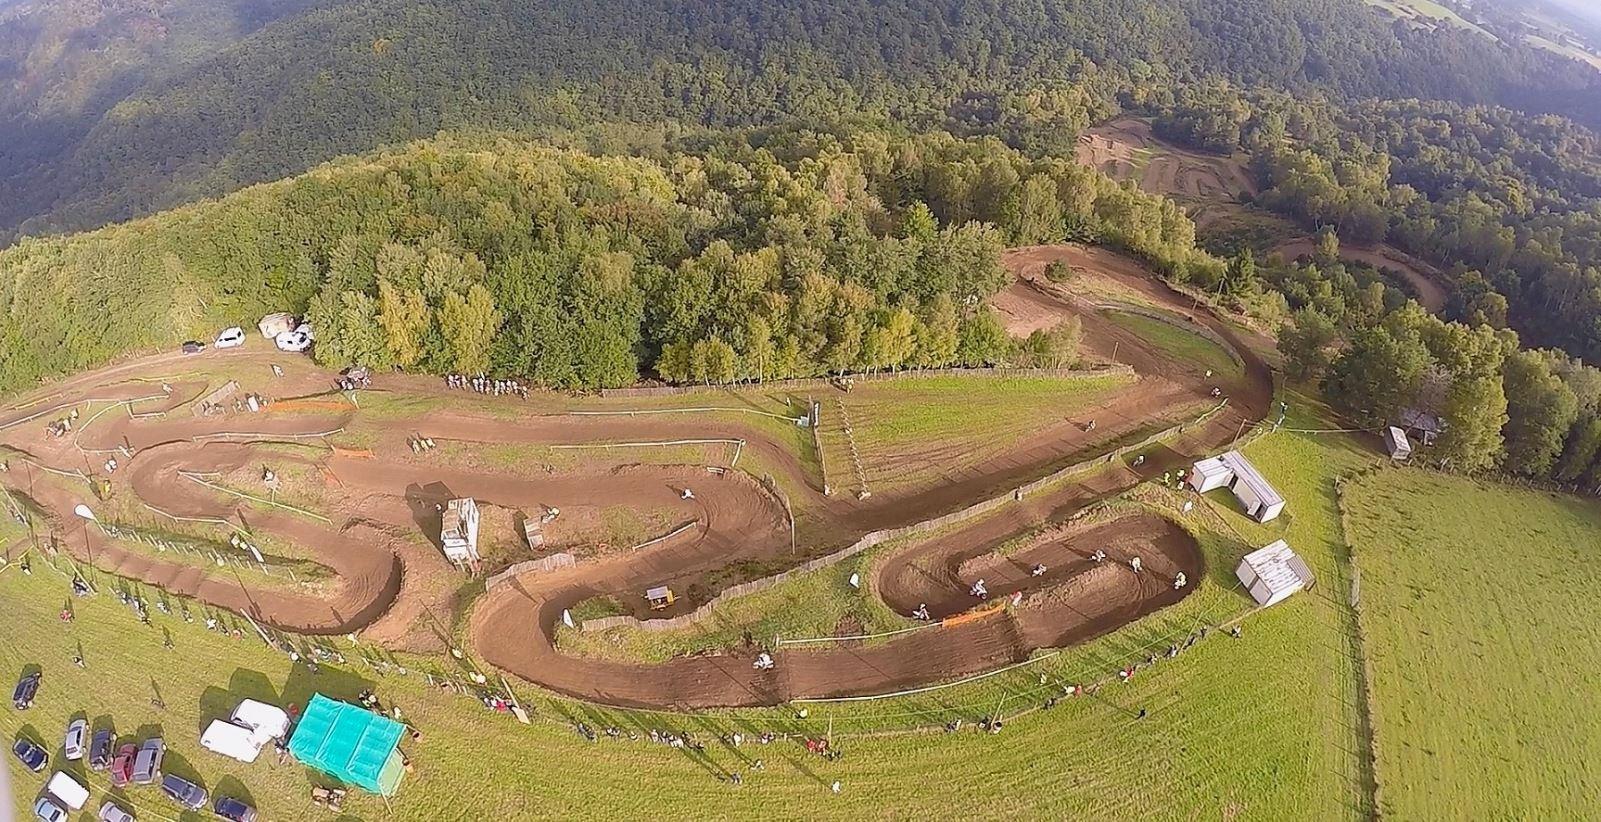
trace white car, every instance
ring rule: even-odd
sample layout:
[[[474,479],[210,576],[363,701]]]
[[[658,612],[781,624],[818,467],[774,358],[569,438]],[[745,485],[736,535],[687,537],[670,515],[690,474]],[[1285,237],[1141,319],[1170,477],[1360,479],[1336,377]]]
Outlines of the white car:
[[[100,822],[135,822],[135,816],[112,801],[106,800],[100,808],[96,818]]]
[[[275,346],[282,351],[294,353],[306,351],[310,346],[312,341],[309,335],[297,330],[278,334],[274,339]]]
[[[236,326],[223,330],[217,337],[215,341],[214,347],[218,349],[226,349],[242,346],[246,337],[245,333],[242,328]]]
[[[63,744],[65,759],[70,760],[81,760],[85,754],[88,734],[88,722],[83,719],[75,719],[68,725]]]

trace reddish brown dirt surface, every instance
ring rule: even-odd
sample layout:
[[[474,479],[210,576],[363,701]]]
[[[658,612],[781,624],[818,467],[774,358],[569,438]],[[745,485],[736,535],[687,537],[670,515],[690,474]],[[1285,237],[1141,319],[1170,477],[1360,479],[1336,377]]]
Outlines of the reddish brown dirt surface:
[[[1340,258],[1366,264],[1381,270],[1394,272],[1412,286],[1421,305],[1431,312],[1437,313],[1445,307],[1447,296],[1444,274],[1436,268],[1389,245],[1365,246],[1341,242],[1340,247]],[[1311,258],[1316,253],[1317,239],[1310,237],[1303,237],[1279,245],[1273,250],[1289,261]]]
[[[1201,578],[1198,549],[1177,527],[1150,516],[1127,517],[1081,529],[1055,527],[1008,559],[993,555],[996,547],[1214,449],[1267,410],[1272,386],[1267,369],[1216,317],[1198,311],[1131,261],[1097,249],[1066,246],[1017,249],[1005,258],[1019,279],[1000,299],[1042,321],[1077,313],[1092,356],[1129,363],[1140,375],[1133,387],[1087,414],[1098,423],[1089,432],[1080,420],[1051,420],[982,465],[950,470],[929,487],[860,499],[822,496],[819,481],[784,444],[728,417],[517,415],[518,401],[460,402],[460,410],[424,412],[405,419],[366,419],[332,393],[298,410],[196,418],[188,404],[209,389],[205,378],[173,382],[168,396],[155,375],[174,369],[173,356],[125,364],[48,386],[0,413],[0,443],[16,452],[0,483],[38,503],[64,549],[104,570],[245,613],[284,630],[316,634],[355,631],[395,647],[438,649],[442,641],[430,626],[438,614],[455,613],[460,579],[435,546],[441,502],[462,495],[510,510],[640,505],[696,527],[686,535],[630,553],[598,556],[556,572],[524,574],[483,596],[472,609],[467,633],[479,656],[506,671],[560,692],[614,704],[690,708],[777,703],[795,698],[884,692],[979,672],[1110,630],[1183,597],[1171,584],[1174,573]],[[1024,592],[1021,606],[861,647],[780,652],[775,670],[757,671],[749,654],[677,658],[661,664],[624,664],[563,655],[551,640],[563,610],[595,596],[610,596],[648,619],[641,591],[665,583],[685,595],[666,616],[694,609],[733,581],[731,566],[780,570],[878,529],[911,524],[993,496],[1097,453],[1207,399],[1214,383],[1037,279],[1052,258],[1107,277],[1230,341],[1245,361],[1244,377],[1219,386],[1231,397],[1227,411],[1151,452],[1139,471],[1118,463],[896,552],[869,583],[891,606],[907,613],[923,602],[940,617],[972,608],[971,577],[985,576],[995,597]],[[109,480],[114,500],[145,502],[175,516],[223,519],[296,546],[336,575],[331,592],[253,585],[216,570],[173,563],[105,537],[71,515],[75,504],[100,505],[79,473]],[[795,555],[784,510],[767,490],[739,470],[715,477],[702,466],[622,465],[565,472],[447,469],[411,451],[409,440],[418,434],[467,443],[583,443],[731,437],[807,496],[797,501],[829,536]],[[177,472],[230,472],[267,457],[254,445],[281,440],[321,445],[322,435],[360,422],[370,458],[327,452],[317,459],[339,503],[331,523],[245,504],[231,495],[199,485]],[[283,399],[327,392],[333,376],[296,363],[282,379],[265,376],[285,355],[251,350],[202,354],[201,364],[225,357],[255,384],[242,387]],[[67,438],[44,436],[51,412],[90,400],[124,402]],[[464,398],[439,386],[401,377],[380,379],[368,397],[389,389],[408,396]],[[97,466],[119,445],[135,452],[109,477]],[[1136,553],[1147,563],[1144,576],[1116,564]],[[1051,567],[1041,578],[1019,576],[1019,563]],[[940,462],[937,445],[904,459]],[[1083,558],[1097,546],[1113,557],[1099,566]]]
[[[1078,163],[1096,168],[1116,180],[1137,178],[1140,188],[1148,192],[1200,201],[1239,200],[1243,194],[1256,195],[1257,187],[1246,167],[1244,158],[1238,155],[1226,157],[1195,152],[1160,140],[1152,134],[1150,123],[1140,118],[1126,117],[1091,128],[1080,136],[1075,157]]]

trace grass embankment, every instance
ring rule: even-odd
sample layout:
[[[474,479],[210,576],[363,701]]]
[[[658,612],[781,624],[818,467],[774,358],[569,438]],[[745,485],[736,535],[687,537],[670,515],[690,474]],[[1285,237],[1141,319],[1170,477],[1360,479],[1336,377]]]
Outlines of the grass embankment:
[[[1207,338],[1179,327],[1183,320],[1176,317],[1170,322],[1127,312],[1111,311],[1106,314],[1112,321],[1135,333],[1179,362],[1187,363],[1197,372],[1211,370],[1220,375],[1237,377],[1243,374],[1242,365],[1225,348]]]
[[[838,493],[853,493],[861,486],[848,447],[853,437],[869,490],[874,493],[921,489],[1014,447],[1018,440],[1047,422],[1059,420],[1106,401],[1135,379],[1123,373],[1073,378],[1032,377],[946,376],[859,383],[849,392],[833,394],[823,399],[822,436],[830,482]],[[852,430],[847,437],[838,405],[843,404]]]
[[[1278,432],[1247,451],[1291,500],[1290,514],[1261,533],[1228,507],[1205,505],[1189,521],[1200,537],[1210,568],[1192,597],[1139,623],[1029,667],[955,688],[881,702],[813,705],[804,723],[785,709],[719,712],[691,717],[580,706],[524,687],[518,692],[537,712],[533,727],[490,715],[469,698],[428,687],[416,670],[452,664],[445,659],[411,663],[411,675],[329,664],[314,676],[254,639],[230,640],[158,612],[146,629],[110,596],[80,600],[78,620],[66,626],[55,617],[66,594],[66,580],[37,565],[32,576],[0,571],[0,599],[7,603],[8,630],[0,637],[0,671],[44,665],[47,683],[34,711],[0,715],[0,731],[33,733],[54,747],[67,720],[78,711],[114,718],[120,730],[166,734],[174,772],[198,776],[207,787],[245,794],[272,820],[313,813],[307,794],[313,781],[299,765],[276,766],[270,753],[248,767],[206,752],[196,742],[202,724],[247,695],[300,704],[313,689],[346,699],[372,686],[426,734],[407,748],[416,766],[393,803],[392,819],[545,817],[615,819],[618,815],[791,816],[800,807],[812,818],[941,815],[953,807],[982,807],[987,814],[1040,817],[1282,818],[1321,819],[1363,816],[1349,656],[1339,596],[1302,595],[1246,620],[1241,641],[1216,634],[1177,658],[1141,672],[1129,685],[1108,685],[1095,697],[1066,700],[1050,711],[1034,711],[1059,682],[1099,679],[1197,628],[1246,612],[1250,607],[1232,580],[1233,559],[1274,533],[1284,533],[1320,573],[1323,587],[1336,588],[1338,525],[1334,513],[1333,476],[1374,458],[1345,439]],[[822,735],[832,726],[845,758],[827,763],[791,742],[734,749],[714,742],[717,731],[772,729]],[[690,729],[709,744],[703,756],[637,740],[586,742],[567,726],[578,719],[598,727]],[[859,731],[937,725],[956,715],[970,721],[999,709],[1008,717],[1005,733],[857,736]],[[148,788],[133,792],[141,818],[173,818],[173,809]],[[353,793],[346,813],[365,820],[386,815],[382,803]],[[44,782],[42,777],[16,773],[19,813]],[[1138,492],[1150,505],[1172,506],[1165,491]],[[80,641],[90,668],[81,672],[68,661]],[[98,775],[91,782],[96,807],[107,786]],[[162,693],[165,710],[150,705],[151,684]],[[738,789],[722,778],[735,770],[746,778]],[[176,649],[162,648],[163,631],[171,631]],[[836,796],[826,786],[838,778],[844,790]],[[757,756],[767,764],[759,773],[748,765]]]
[[[1601,790],[1601,699],[1594,660],[1601,657],[1601,630],[1595,618],[1595,590],[1601,578],[1601,508],[1594,501],[1512,488],[1415,470],[1383,470],[1346,486],[1349,534],[1361,573],[1362,623],[1371,672],[1383,814],[1394,819],[1580,818],[1589,815]]]

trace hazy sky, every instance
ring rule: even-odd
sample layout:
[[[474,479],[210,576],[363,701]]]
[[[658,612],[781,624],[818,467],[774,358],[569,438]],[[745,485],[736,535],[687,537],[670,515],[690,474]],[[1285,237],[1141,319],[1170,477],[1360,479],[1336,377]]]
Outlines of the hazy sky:
[[[1593,23],[1601,24],[1601,3],[1596,0],[1548,0],[1550,3],[1581,15]]]

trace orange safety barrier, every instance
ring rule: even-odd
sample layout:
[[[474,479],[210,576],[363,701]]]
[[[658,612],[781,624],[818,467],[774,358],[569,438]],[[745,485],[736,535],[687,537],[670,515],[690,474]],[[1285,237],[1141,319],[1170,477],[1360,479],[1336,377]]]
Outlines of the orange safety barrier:
[[[374,457],[374,453],[368,449],[354,449],[332,446],[332,450],[335,456],[342,457],[365,459],[370,459]]]
[[[319,466],[321,472],[324,476],[331,484],[342,485],[342,483],[334,473],[330,469],[325,466]]]
[[[973,610],[945,618],[940,623],[942,627],[952,627],[979,620],[987,616],[1003,611],[1005,608],[1004,604],[1000,604],[981,609]]]
[[[317,400],[301,399],[299,400],[282,400],[269,403],[266,407],[267,412],[284,411],[326,410],[339,411],[346,411],[352,408],[349,403],[325,400]]]

